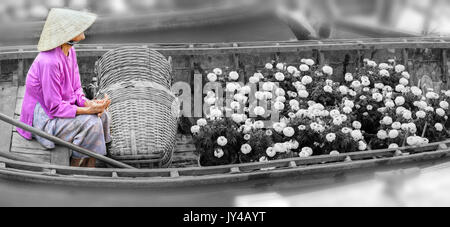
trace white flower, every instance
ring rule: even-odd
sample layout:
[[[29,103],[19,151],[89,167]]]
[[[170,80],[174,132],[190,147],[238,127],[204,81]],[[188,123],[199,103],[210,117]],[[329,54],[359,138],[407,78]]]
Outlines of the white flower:
[[[298,129],[301,131],[305,131],[306,130],[306,126],[305,125],[302,125],[298,126]]]
[[[308,157],[313,155],[313,149],[309,147],[304,147],[303,149],[302,147],[302,152],[306,152],[304,153],[308,154]]]
[[[265,82],[267,83],[264,83],[262,87],[264,91],[273,91],[274,89],[274,84],[270,82]]]
[[[404,97],[400,96],[396,98],[395,101],[395,102],[397,106],[401,106],[405,104],[406,101]]]
[[[353,81],[351,85],[351,87],[355,89],[361,87],[361,82],[357,81]]]
[[[350,100],[345,100],[344,102],[344,106],[348,107],[353,108],[355,107],[354,102]]]
[[[251,77],[250,76],[249,81],[250,83],[255,84],[259,82],[261,80],[257,77],[253,77],[255,76]]]
[[[218,79],[216,74],[214,73],[209,73],[207,76],[208,80],[211,82],[216,82],[217,80]]]
[[[254,111],[255,115],[259,116],[263,116],[265,113],[265,109],[262,107],[255,107]]]
[[[379,65],[379,69],[384,70],[389,69],[389,65],[386,63],[380,63]]]
[[[285,105],[281,102],[275,102],[274,105],[275,110],[279,110],[280,111],[284,109],[285,107]]]
[[[197,125],[201,127],[203,127],[207,125],[207,120],[202,118],[203,119],[199,119],[197,122]]]
[[[394,130],[396,129],[389,131],[389,137],[392,139],[394,139],[398,137],[399,135],[399,134],[398,130]]]
[[[275,78],[277,81],[281,81],[280,82],[285,80],[285,75],[283,73],[279,72],[275,74]]]
[[[290,100],[289,104],[292,108],[292,106],[297,106],[298,107],[300,105],[298,101],[296,100]]]
[[[315,61],[311,59],[307,59],[303,62],[309,66],[314,66],[315,65]]]
[[[352,132],[353,130],[347,127],[345,127],[341,129],[341,132],[345,134],[348,134]]]
[[[365,89],[363,90],[367,92],[371,89],[367,87],[370,86],[371,83],[370,80],[362,80],[362,85],[366,87],[367,88],[363,88]]]
[[[384,84],[382,83],[377,83],[373,86],[376,88],[382,90],[384,88]]]
[[[335,151],[331,151],[329,155],[332,156],[339,156],[340,154],[338,151],[334,150]]]
[[[249,141],[251,139],[251,135],[250,134],[246,134],[244,137],[244,140]]]
[[[406,79],[405,78],[401,78],[399,81],[400,84],[404,86],[407,86],[409,83],[410,82]]]
[[[332,133],[330,133],[326,135],[326,140],[331,143],[332,141],[333,143],[336,139],[336,134]]]
[[[373,98],[376,102],[380,102],[383,101],[383,95],[379,93],[375,93],[373,94],[372,95],[372,100]]]
[[[425,111],[430,112],[434,112],[434,108],[430,106],[429,106],[425,108]]]
[[[406,108],[402,107],[398,107],[396,110],[396,114],[398,115],[402,115],[406,110]]]
[[[450,90],[444,92],[447,97],[450,97]]]
[[[333,124],[337,126],[340,126],[343,122],[341,118],[334,118],[333,120]]]
[[[273,68],[273,64],[269,63],[268,62],[265,66],[266,69],[268,70],[272,70]]]
[[[308,98],[309,97],[309,93],[305,90],[300,90],[302,91],[298,91],[298,96],[301,98]]]
[[[232,93],[236,91],[238,88],[235,83],[228,83],[226,87],[226,89],[227,91]]]
[[[411,92],[416,96],[422,96],[423,93],[421,89],[417,87],[413,86],[412,88],[411,86]]]
[[[277,69],[280,70],[284,70],[285,66],[284,64],[280,63],[279,62],[276,66]]]
[[[412,119],[412,115],[411,111],[406,110],[403,112],[403,116],[402,117],[407,120],[411,120]]]
[[[276,132],[281,133],[282,133],[285,127],[282,123],[274,123],[273,126],[273,128]]]
[[[353,111],[352,108],[351,108],[347,106],[343,108],[343,112],[347,114],[349,114]]]
[[[390,75],[390,73],[386,70],[384,69],[379,71],[379,75],[383,77],[389,77]]]
[[[327,85],[328,86],[324,86],[324,91],[328,93],[332,93],[333,91],[332,87],[331,87]]]
[[[240,109],[240,107],[241,107],[239,102],[234,101],[233,103],[232,101],[230,105],[231,109],[236,110]]]
[[[214,97],[208,97],[210,98],[206,97],[205,100],[206,104],[211,105],[215,104],[216,100],[216,98]]]
[[[308,65],[304,64],[302,64],[302,66],[301,64],[299,68],[301,72],[306,72],[310,70],[310,67]]]
[[[269,147],[266,151],[267,156],[271,158],[275,157],[277,153],[274,149],[275,148]]]
[[[373,106],[371,105],[367,105],[366,108],[368,111],[372,111],[373,110]]]
[[[259,161],[260,162],[262,163],[267,162],[269,161],[267,157],[264,156],[260,158]]]
[[[437,111],[436,112],[439,116],[444,117],[446,114],[445,110],[441,109],[443,108],[439,108],[435,110]]]
[[[436,130],[440,132],[443,131],[444,127],[442,124],[438,123],[436,123],[434,127],[435,127]]]
[[[239,79],[239,73],[235,71],[233,71],[229,73],[229,78],[233,81],[235,81]]]
[[[292,140],[288,143],[290,143],[290,148],[293,150],[297,150],[299,147],[299,142],[295,140]]]
[[[417,113],[416,111],[416,116],[418,119],[422,119],[426,117],[426,112],[422,111],[418,111]]]
[[[348,93],[348,88],[345,86],[341,86],[340,85],[339,90],[342,95],[347,95]]]
[[[355,91],[351,90],[349,90],[349,95],[353,97],[355,97],[357,94]]]
[[[395,65],[395,70],[397,73],[401,73],[406,70],[405,66],[401,65],[397,65],[396,67]]]
[[[406,90],[405,86],[404,86],[400,84],[396,86],[395,91],[400,93],[404,93]]]
[[[437,93],[433,92],[429,92],[426,94],[426,98],[431,99],[439,99],[439,95]]]
[[[265,100],[265,93],[263,92],[257,91],[259,92],[255,92],[255,98],[258,100],[262,100],[260,101]]]
[[[385,116],[382,121],[383,124],[386,125],[391,125],[393,122],[392,118],[388,116]]]
[[[324,66],[322,69],[323,72],[328,75],[332,75],[333,73],[333,68],[329,66]]]
[[[377,67],[377,63],[374,61],[368,60],[367,63],[368,66],[371,67]]]
[[[440,104],[439,104],[442,109],[449,109],[449,103],[446,101],[441,101]]]
[[[198,134],[200,131],[200,126],[196,125],[194,126],[192,126],[191,129],[192,134]]]
[[[288,73],[293,74],[297,72],[297,69],[293,66],[289,66],[287,69]]]
[[[352,124],[353,128],[360,130],[362,128],[362,124],[358,121],[354,121]]]
[[[218,76],[222,75],[223,73],[223,72],[220,68],[216,68],[213,70],[213,74],[214,73]]]
[[[256,73],[252,76],[259,79],[263,79],[264,77],[264,75],[262,73],[258,72]]]
[[[345,76],[345,81],[350,82],[352,82],[354,79],[353,75],[350,73],[346,73]]]
[[[409,80],[410,78],[410,74],[407,72],[403,72],[402,75],[404,78]]]
[[[215,157],[220,159],[221,158],[224,156],[224,151],[221,149],[219,148],[215,150],[214,155]]]
[[[278,96],[275,100],[276,102],[280,102],[285,103],[286,102],[286,98],[283,96]]]
[[[363,151],[367,149],[367,144],[365,142],[361,141],[359,141],[358,145],[358,149],[361,151]]]
[[[289,137],[289,138],[294,136],[295,132],[295,130],[291,127],[287,127],[283,130],[283,134],[287,137]]]
[[[401,129],[402,125],[400,122],[395,122],[390,126],[394,129],[397,130]]]
[[[278,96],[285,96],[286,94],[285,90],[281,88],[277,88],[275,91],[275,95]]]
[[[228,144],[228,140],[224,137],[222,136],[217,139],[217,143],[218,145],[223,147],[227,145]]]
[[[388,135],[386,131],[382,130],[380,130],[377,134],[378,139],[383,140],[387,139],[388,137]]]
[[[304,76],[301,81],[303,85],[307,85],[312,83],[313,81],[313,79],[309,76]]]
[[[242,144],[241,151],[244,155],[250,154],[248,153],[251,153],[252,149],[252,147],[248,144],[244,144],[243,146]]]
[[[264,122],[262,121],[257,121],[254,123],[254,127],[257,129],[263,129],[264,127]]]
[[[389,145],[389,149],[394,149],[399,148],[399,145],[394,143]]]
[[[362,132],[359,130],[353,130],[351,133],[352,138],[356,141],[362,140],[363,138]]]
[[[417,132],[417,128],[415,124],[413,123],[409,123],[408,126],[409,131],[413,134],[415,134]]]

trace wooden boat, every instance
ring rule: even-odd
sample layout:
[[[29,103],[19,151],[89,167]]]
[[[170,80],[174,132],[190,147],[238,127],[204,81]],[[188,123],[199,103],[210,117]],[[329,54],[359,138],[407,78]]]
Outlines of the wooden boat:
[[[164,188],[238,183],[255,181],[294,178],[300,181],[307,178],[329,176],[333,177],[365,170],[373,171],[387,167],[394,168],[405,164],[416,165],[438,161],[447,161],[450,156],[450,140],[419,147],[405,147],[397,149],[381,150],[342,154],[338,156],[320,156],[308,158],[297,158],[261,163],[256,163],[211,167],[198,167],[194,153],[195,149],[189,142],[188,136],[180,136],[173,166],[167,169],[137,170],[100,168],[96,169],[72,168],[68,166],[68,150],[64,148],[48,151],[44,150],[36,143],[25,141],[14,131],[13,127],[4,123],[0,123],[0,150],[11,155],[0,157],[0,179],[47,184],[54,184],[74,186],[134,188]],[[283,42],[257,42],[213,44],[139,44],[152,48],[173,59],[175,81],[193,82],[195,75],[202,75],[216,67],[227,67],[237,69],[245,75],[253,75],[256,69],[263,67],[265,63],[275,59],[290,64],[298,62],[303,58],[314,58],[320,65],[327,64],[334,66],[338,80],[351,68],[355,68],[361,65],[364,58],[369,58],[379,61],[393,58],[404,63],[413,77],[411,81],[419,81],[424,74],[430,75],[436,87],[447,88],[449,62],[447,58],[447,53],[450,46],[450,38],[393,38],[387,39],[336,40]],[[20,109],[26,72],[38,52],[34,46],[0,47],[1,76],[0,83],[0,112],[17,119]],[[84,84],[89,83],[95,75],[93,71],[95,60],[109,50],[120,45],[79,45],[77,49],[82,80]]]

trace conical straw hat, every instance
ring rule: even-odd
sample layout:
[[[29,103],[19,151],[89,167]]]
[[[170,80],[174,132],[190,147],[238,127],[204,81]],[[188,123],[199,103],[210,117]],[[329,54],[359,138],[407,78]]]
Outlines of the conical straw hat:
[[[46,51],[51,50],[65,43],[70,41],[85,31],[94,23],[97,18],[95,14],[65,9],[53,8],[49,13],[42,32],[38,46],[38,51]]]

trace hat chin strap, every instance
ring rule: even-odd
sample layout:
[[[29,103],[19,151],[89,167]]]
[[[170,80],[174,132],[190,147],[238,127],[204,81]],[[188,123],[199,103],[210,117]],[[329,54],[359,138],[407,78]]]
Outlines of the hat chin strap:
[[[73,46],[76,44],[80,43],[75,41],[72,40],[72,41],[67,42],[68,45]]]

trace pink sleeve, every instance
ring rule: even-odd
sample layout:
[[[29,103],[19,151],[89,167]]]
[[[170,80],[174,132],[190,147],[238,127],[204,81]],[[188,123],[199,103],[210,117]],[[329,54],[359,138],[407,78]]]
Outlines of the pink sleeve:
[[[43,64],[41,73],[42,79],[42,83],[43,95],[44,103],[52,117],[63,118],[76,118],[77,105],[71,105],[68,101],[63,101],[61,95],[63,91],[60,84],[60,72],[57,64],[51,63],[46,63],[48,64]]]
[[[74,60],[73,59],[74,65],[74,75],[73,86],[75,93],[78,107],[85,107],[86,98],[82,88],[81,83],[79,69],[76,56],[75,51],[72,51],[73,56]]]

